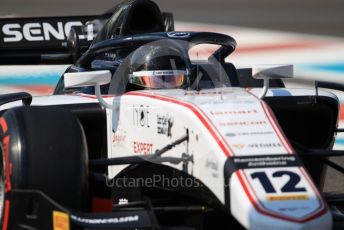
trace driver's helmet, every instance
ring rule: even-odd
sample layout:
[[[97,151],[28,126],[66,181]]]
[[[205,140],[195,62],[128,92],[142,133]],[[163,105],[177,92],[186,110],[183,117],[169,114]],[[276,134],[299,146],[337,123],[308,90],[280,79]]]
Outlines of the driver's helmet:
[[[187,66],[182,53],[176,48],[172,47],[152,46],[147,45],[139,48],[135,50],[131,58],[130,64],[129,83],[140,87],[146,89],[178,88],[182,88],[186,84],[188,72]]]

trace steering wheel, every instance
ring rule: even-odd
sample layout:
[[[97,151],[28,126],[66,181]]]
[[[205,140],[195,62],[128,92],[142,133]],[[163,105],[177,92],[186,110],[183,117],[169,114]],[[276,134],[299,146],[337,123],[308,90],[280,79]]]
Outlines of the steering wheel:
[[[225,58],[235,50],[236,45],[236,41],[230,36],[224,34],[209,32],[161,32],[159,33],[154,33],[134,35],[111,39],[96,43],[89,48],[81,57],[77,62],[76,65],[80,67],[89,68],[94,58],[100,54],[117,50],[136,47],[144,45],[148,43],[164,39],[179,40],[188,42],[189,47],[185,47],[186,51],[187,51],[196,45],[203,44],[210,44],[221,45],[213,54],[216,59],[222,63],[223,63]]]

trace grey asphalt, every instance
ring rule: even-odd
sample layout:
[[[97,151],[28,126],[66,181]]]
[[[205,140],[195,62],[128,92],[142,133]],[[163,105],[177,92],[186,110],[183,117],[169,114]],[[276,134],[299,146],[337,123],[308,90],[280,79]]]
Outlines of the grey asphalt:
[[[159,0],[160,10],[173,12],[177,21],[202,22],[249,27],[288,31],[344,37],[344,0],[228,0],[213,0],[209,1],[193,0],[173,0],[165,1]],[[121,1],[97,0],[1,0],[0,5],[0,16],[20,16],[24,17],[76,15],[100,14]],[[329,170],[326,181],[326,191],[330,191],[339,190],[344,191],[344,177],[333,170]],[[344,159],[335,161],[344,166]]]

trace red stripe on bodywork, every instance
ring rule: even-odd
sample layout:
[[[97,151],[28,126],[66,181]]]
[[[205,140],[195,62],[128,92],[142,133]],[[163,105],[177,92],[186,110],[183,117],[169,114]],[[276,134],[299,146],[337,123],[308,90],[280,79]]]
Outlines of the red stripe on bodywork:
[[[239,180],[247,196],[252,204],[256,209],[259,212],[265,215],[280,219],[281,219],[292,222],[303,223],[319,217],[324,214],[328,211],[327,206],[324,206],[323,202],[319,202],[320,205],[317,209],[313,211],[313,216],[312,213],[305,217],[301,219],[293,218],[294,217],[283,216],[276,213],[270,211],[262,204],[260,202],[253,198],[253,196],[250,191],[252,191],[255,197],[259,197],[255,193],[250,183],[248,183],[248,179],[245,173],[241,173],[241,170],[238,170],[236,174],[237,174]],[[310,182],[306,175],[303,176],[305,176],[307,181]],[[311,185],[314,190],[315,188],[312,183]],[[319,195],[316,189],[315,192],[318,196]],[[248,186],[251,187],[249,191]],[[302,171],[300,172],[304,174]]]
[[[278,137],[289,154],[291,154],[294,152],[295,152],[292,147],[281,128],[273,112],[270,107],[266,104],[267,103],[256,96],[256,95],[252,93],[250,88],[247,88],[246,91],[247,92],[258,100],[259,100],[264,112],[266,115],[270,123]]]
[[[294,151],[285,135],[280,126],[270,107],[266,105],[266,103],[265,102],[260,100],[261,103],[265,113],[271,125],[275,131],[278,137],[289,154],[292,154]]]
[[[266,104],[266,102],[260,99],[254,94],[249,91],[251,90],[246,90],[246,91],[259,100],[271,124],[284,146],[287,150],[289,154],[294,154],[294,152],[293,148],[286,137],[275,116],[273,112],[270,107]],[[302,173],[316,194],[319,199],[320,203],[320,204],[319,208],[314,211],[321,210],[311,216],[300,220],[301,221],[295,221],[298,222],[303,223],[316,218],[324,214],[328,211],[328,208],[321,198],[321,196],[318,191],[316,187],[313,183],[309,178],[308,174],[305,172],[303,168],[300,168],[301,173]],[[251,185],[247,182],[247,184]],[[254,191],[252,188],[250,189]]]
[[[302,219],[298,219],[281,215],[277,213],[273,213],[263,209],[259,206],[248,188],[250,185],[247,180],[245,181],[242,176],[240,170],[235,173],[238,177],[239,181],[243,188],[247,197],[256,210],[264,215],[270,216],[276,218],[292,222],[303,223],[314,219],[319,217],[327,212],[327,206],[323,204],[321,197],[312,182],[306,177],[308,181],[317,195],[321,204],[319,208],[314,211],[315,212],[320,209],[320,211],[309,217]],[[198,110],[200,109],[196,106],[182,101],[180,101],[170,97],[150,94],[132,92],[124,94],[127,95],[142,96],[176,104],[183,106],[191,110],[199,119],[202,123],[207,128],[227,157],[234,156],[234,153],[225,148],[224,144],[217,135],[215,131],[216,130],[209,118],[207,119]],[[290,154],[294,154],[292,148],[286,138],[277,121],[269,107],[265,105],[263,101],[256,97],[255,95],[251,94],[259,100],[268,119],[286,149]],[[253,192],[254,190],[251,188]]]
[[[131,92],[124,94],[127,95],[142,96],[146,97],[160,100],[180,105],[185,107],[191,110],[197,117],[207,129],[216,141],[227,157],[233,155],[235,155],[229,151],[228,150],[225,145],[223,141],[221,141],[216,131],[215,127],[213,127],[201,113],[197,107],[195,105],[191,104],[168,97],[150,94],[146,94],[133,92]]]

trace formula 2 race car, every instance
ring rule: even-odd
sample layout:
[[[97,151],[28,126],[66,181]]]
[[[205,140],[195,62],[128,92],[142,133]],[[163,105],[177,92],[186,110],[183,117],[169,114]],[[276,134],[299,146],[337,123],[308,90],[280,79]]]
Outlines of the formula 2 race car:
[[[216,33],[164,31],[160,26],[155,32],[141,24],[135,32],[94,42],[75,64],[68,69],[58,84],[54,95],[33,98],[28,92],[0,95],[0,134],[1,142],[0,213],[2,229],[233,229],[342,229],[344,220],[343,207],[343,195],[323,193],[323,186],[326,167],[330,166],[343,173],[344,169],[327,158],[331,156],[343,156],[344,152],[331,150],[338,130],[339,101],[336,95],[318,88],[344,90],[344,86],[336,83],[316,82],[315,90],[285,88],[282,79],[293,77],[292,65],[256,66],[244,69],[238,68],[224,59],[235,50],[236,42],[231,36]],[[194,60],[189,56],[189,50],[200,44],[213,44],[219,47],[206,61]],[[157,5],[148,0],[129,1],[129,4],[149,7]],[[110,31],[108,26],[104,26],[97,35]]]

